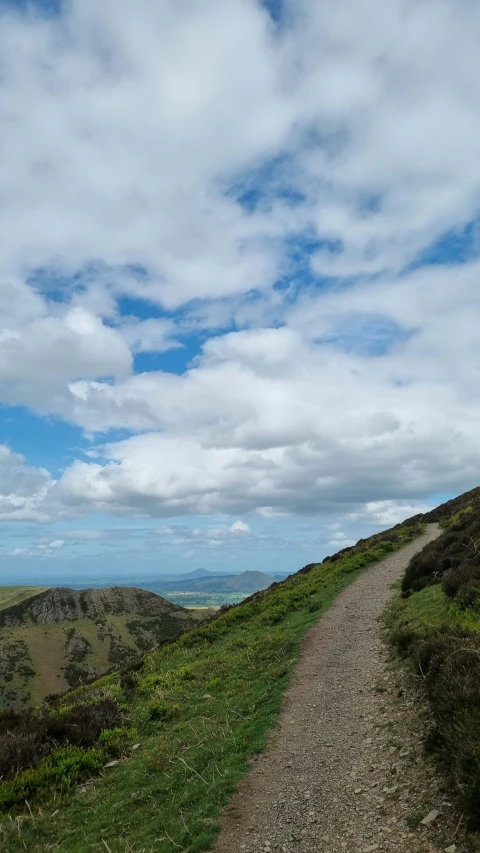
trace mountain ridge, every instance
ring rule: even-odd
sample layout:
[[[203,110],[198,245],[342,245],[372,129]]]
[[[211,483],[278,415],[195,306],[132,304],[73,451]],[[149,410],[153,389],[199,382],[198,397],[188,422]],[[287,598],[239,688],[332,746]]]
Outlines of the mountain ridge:
[[[275,582],[273,578],[262,572],[254,570],[247,570],[237,575],[211,575],[207,577],[201,577],[190,579],[171,580],[163,582],[159,580],[156,586],[160,593],[164,592],[185,590],[191,592],[199,591],[216,593],[232,591],[245,592],[245,594],[252,594],[267,588]]]

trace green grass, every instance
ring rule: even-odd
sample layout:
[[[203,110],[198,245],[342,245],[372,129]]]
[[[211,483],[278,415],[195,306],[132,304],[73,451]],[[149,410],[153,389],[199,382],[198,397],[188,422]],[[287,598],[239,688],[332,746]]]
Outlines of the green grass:
[[[200,853],[209,849],[217,832],[217,817],[248,770],[252,756],[263,749],[268,732],[278,716],[283,695],[301,651],[303,637],[340,592],[368,566],[417,536],[420,528],[401,527],[390,540],[363,543],[360,549],[347,552],[341,559],[309,567],[273,589],[267,590],[159,651],[145,656],[140,670],[129,674],[128,689],[120,674],[111,675],[90,686],[64,696],[65,705],[107,696],[115,697],[124,710],[124,724],[138,732],[139,749],[126,751],[125,759],[71,796],[54,786],[47,793],[43,787],[36,798],[32,793],[26,819],[11,811],[0,823],[0,839],[3,851],[41,851],[59,848],[70,853],[99,850],[166,853]],[[22,774],[13,781],[20,786]]]
[[[18,604],[27,599],[46,591],[49,587],[11,586],[0,586],[0,611]]]
[[[480,633],[480,613],[472,610],[462,610],[453,599],[453,601],[446,596],[440,584],[436,584],[425,588],[405,599],[397,599],[392,606],[390,613],[390,623],[395,625],[396,631],[402,628],[415,630],[415,632],[428,634],[434,631],[455,632],[467,631],[475,634]]]

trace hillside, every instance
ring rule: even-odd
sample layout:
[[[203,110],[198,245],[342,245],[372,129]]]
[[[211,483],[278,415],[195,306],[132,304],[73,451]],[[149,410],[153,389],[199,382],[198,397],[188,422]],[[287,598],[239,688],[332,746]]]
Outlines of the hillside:
[[[61,692],[83,681],[91,679],[172,637],[176,636],[197,623],[191,613],[153,593],[133,588],[114,587],[103,589],[74,590],[66,588],[34,589],[28,598],[13,594],[9,599],[15,603],[0,610],[0,705],[8,707],[31,702],[39,702],[51,693]]]
[[[209,850],[216,833],[217,816],[250,766],[253,756],[262,749],[269,729],[277,717],[284,692],[301,651],[304,635],[327,609],[337,594],[369,567],[415,539],[422,531],[421,519],[415,519],[304,568],[281,583],[257,593],[238,606],[225,609],[214,620],[153,653],[145,655],[139,666],[108,675],[90,686],[68,693],[33,713],[0,717],[0,802],[0,833],[6,853],[55,849],[60,844],[69,853],[107,849],[114,853],[127,850],[151,850],[154,838],[156,853],[171,853],[179,849],[193,853]],[[31,808],[34,820],[15,821],[10,818]],[[81,781],[102,773],[101,778],[77,789]]]
[[[47,587],[25,586],[0,586],[0,610],[14,606],[22,601],[47,590]]]

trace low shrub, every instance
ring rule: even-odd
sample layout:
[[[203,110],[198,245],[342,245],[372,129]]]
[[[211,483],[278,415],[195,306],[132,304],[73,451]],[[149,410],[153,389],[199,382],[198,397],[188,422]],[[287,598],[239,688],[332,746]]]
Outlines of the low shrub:
[[[46,717],[45,726],[47,737],[51,738],[58,743],[67,743],[87,747],[92,746],[97,740],[102,730],[114,728],[119,725],[122,719],[122,714],[117,702],[111,699],[107,699],[87,704],[78,704],[66,710],[51,714]]]
[[[442,584],[444,592],[451,598],[454,598],[460,590],[470,589],[474,590],[480,588],[480,558],[479,561],[475,561],[464,562],[451,569],[444,575]]]
[[[195,680],[195,672],[193,666],[189,665],[181,667],[175,673],[176,677],[180,680],[187,681],[191,681]]]
[[[151,700],[148,704],[147,708],[148,710],[148,715],[151,720],[159,721],[172,719],[173,717],[177,716],[180,710],[180,706],[163,700]]]
[[[155,673],[153,673],[139,679],[139,691],[143,694],[151,694],[154,690],[157,687],[165,684],[165,676]]]
[[[121,755],[132,741],[137,737],[137,730],[133,728],[121,727],[103,730],[97,741],[107,755],[115,757]]]
[[[127,669],[122,671],[121,670],[119,677],[121,689],[126,697],[131,697],[135,692],[138,687],[138,677],[136,671],[132,669]]]
[[[264,624],[269,625],[273,625],[279,622],[284,618],[288,611],[287,606],[283,605],[278,605],[266,608],[260,617],[260,621]]]
[[[102,730],[116,728],[122,721],[122,712],[117,702],[111,698],[69,705],[60,705],[56,708],[47,705],[38,710],[7,711],[0,714],[0,780],[7,781],[23,771],[36,766],[50,753],[60,746],[69,745],[87,748],[91,747],[97,742]]]
[[[48,757],[44,758],[36,768],[27,770],[0,786],[0,810],[5,810],[32,800],[37,797],[47,793],[52,788],[62,793],[69,791],[78,783],[100,769],[104,763],[104,757],[101,752],[91,749],[87,750],[77,747],[66,747],[52,752]]]

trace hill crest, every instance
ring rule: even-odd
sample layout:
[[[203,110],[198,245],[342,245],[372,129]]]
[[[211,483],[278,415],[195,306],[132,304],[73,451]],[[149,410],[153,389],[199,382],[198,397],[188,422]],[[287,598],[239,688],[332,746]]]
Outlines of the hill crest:
[[[159,616],[169,613],[185,613],[184,609],[168,601],[155,593],[132,587],[112,587],[93,589],[77,590],[66,587],[53,587],[0,611],[0,627],[13,627],[24,623],[26,619],[38,625],[47,625],[65,621],[74,621],[80,619],[104,620],[108,615],[120,615],[124,613],[143,616]]]

